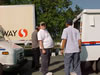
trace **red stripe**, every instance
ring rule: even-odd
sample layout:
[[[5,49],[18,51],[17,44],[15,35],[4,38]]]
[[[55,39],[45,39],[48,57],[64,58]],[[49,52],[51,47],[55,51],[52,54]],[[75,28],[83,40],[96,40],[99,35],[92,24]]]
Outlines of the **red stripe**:
[[[89,41],[85,42],[82,42],[82,44],[93,44],[100,43],[100,41]]]
[[[100,43],[100,41],[96,41],[96,43]]]

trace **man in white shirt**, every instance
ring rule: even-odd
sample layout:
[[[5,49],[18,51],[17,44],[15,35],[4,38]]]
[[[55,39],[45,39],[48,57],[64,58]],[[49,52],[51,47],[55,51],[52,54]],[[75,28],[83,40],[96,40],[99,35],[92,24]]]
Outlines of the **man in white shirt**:
[[[39,45],[41,53],[41,73],[42,71],[43,75],[46,75],[48,72],[48,67],[50,62],[50,58],[51,52],[50,51],[52,47],[53,49],[54,43],[53,45],[53,41],[49,33],[46,29],[46,25],[45,22],[41,22],[40,25],[40,29],[38,33],[38,37]]]
[[[72,20],[68,20],[66,24],[66,28],[64,29],[61,37],[62,41],[61,51],[62,55],[64,51],[65,55],[64,60],[65,67],[65,71],[66,75],[70,75],[70,71],[73,72],[74,72],[78,75],[81,75],[80,62],[80,52],[81,48],[80,50],[81,46],[81,43],[80,34],[78,30],[72,27]]]

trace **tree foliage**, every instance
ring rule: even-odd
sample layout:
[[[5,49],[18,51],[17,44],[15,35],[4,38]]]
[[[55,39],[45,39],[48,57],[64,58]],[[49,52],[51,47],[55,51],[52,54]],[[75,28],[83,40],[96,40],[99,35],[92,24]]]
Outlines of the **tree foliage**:
[[[10,2],[10,0],[0,0],[0,5],[9,4]]]
[[[36,12],[36,22],[38,26],[41,21],[42,21],[46,22],[48,31],[51,33],[52,37],[56,40],[58,40],[61,36],[62,31],[65,26],[66,20],[70,18],[71,19],[73,19],[76,15],[80,13],[80,9],[77,5],[75,8],[75,11],[72,10],[72,8],[70,8],[70,5],[73,3],[69,0],[10,0],[10,4],[14,4],[12,5],[18,4],[16,5],[21,4],[35,4]]]
[[[77,5],[76,4],[74,14],[76,16],[81,13],[79,12],[82,12],[82,9]]]
[[[35,13],[37,14],[37,23],[38,25],[41,21],[45,21],[47,23],[47,27],[49,31],[49,33],[50,31],[52,35],[56,40],[56,37],[60,37],[60,35],[62,31],[63,27],[64,29],[66,18],[67,20],[66,13],[66,12],[68,8],[71,4],[71,1],[63,0],[34,0],[33,2],[36,6],[36,11],[39,11]]]

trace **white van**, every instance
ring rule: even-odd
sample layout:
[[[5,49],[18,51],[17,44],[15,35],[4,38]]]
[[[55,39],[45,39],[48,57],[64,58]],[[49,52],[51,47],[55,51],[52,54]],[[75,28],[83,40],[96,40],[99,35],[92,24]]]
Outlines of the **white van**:
[[[3,36],[1,32],[0,33],[0,64],[4,65],[3,66],[3,70],[6,71],[11,71],[17,68],[21,67],[22,64],[23,66],[26,62],[26,60],[24,58],[24,49],[21,47],[11,42],[6,41]],[[1,67],[0,66],[0,68],[1,68]]]
[[[100,33],[99,35],[100,29],[100,9],[84,9],[73,21],[73,26],[79,30],[80,32],[82,43],[82,51],[80,57],[82,62],[83,61],[90,61],[87,63],[94,63],[92,62],[96,61],[96,65],[95,66],[96,70],[100,71]],[[86,66],[90,66],[88,65],[90,64],[86,65]],[[92,66],[94,65],[92,64],[91,64]]]

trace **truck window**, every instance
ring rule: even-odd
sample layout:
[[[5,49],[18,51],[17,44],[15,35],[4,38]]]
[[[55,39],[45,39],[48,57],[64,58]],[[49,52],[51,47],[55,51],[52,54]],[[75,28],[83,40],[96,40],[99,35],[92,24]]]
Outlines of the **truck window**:
[[[80,37],[82,37],[82,22],[80,21],[81,19],[80,18],[74,22],[74,28],[78,29],[80,33]]]
[[[74,28],[78,29],[80,32],[80,18],[74,22]]]
[[[0,38],[3,38],[2,32],[0,32]]]
[[[1,31],[0,32],[0,40],[4,40],[4,37]]]
[[[1,24],[0,27],[0,40],[5,40],[3,33],[4,30]]]

